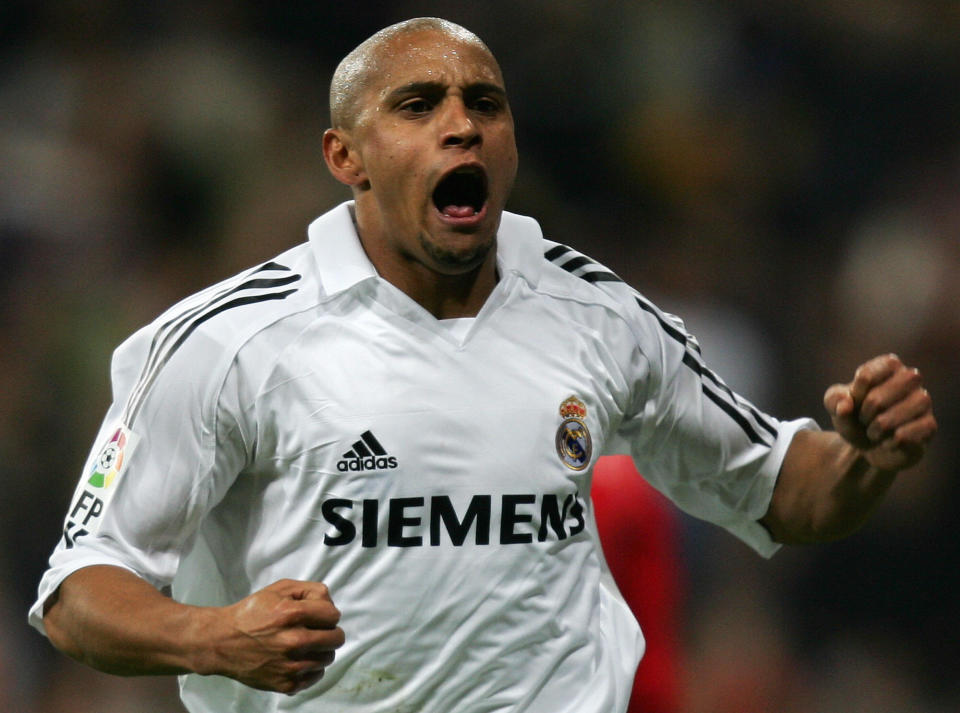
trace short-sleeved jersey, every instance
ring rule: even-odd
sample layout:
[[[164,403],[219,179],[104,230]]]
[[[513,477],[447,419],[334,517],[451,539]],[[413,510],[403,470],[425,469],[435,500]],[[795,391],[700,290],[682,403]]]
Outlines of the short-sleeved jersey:
[[[705,366],[693,337],[608,270],[567,247],[545,240],[534,220],[504,213],[497,237],[498,284],[468,329],[452,330],[376,273],[358,239],[347,202],[319,218],[308,228],[309,240],[263,265],[184,300],[118,347],[112,362],[113,402],[83,473],[29,620],[42,631],[42,604],[68,574],[91,564],[126,567],[185,603],[227,605],[281,578],[324,581],[340,611],[347,640],[321,682],[293,697],[253,690],[224,677],[182,676],[182,698],[191,712],[307,710],[440,713],[609,713],[625,709],[644,639],[602,562],[589,500],[592,466],[601,453],[629,453],[647,479],[684,510],[724,527],[767,556],[777,548],[757,520],[765,513],[784,453],[795,431],[813,422],[778,422],[735,395]]]

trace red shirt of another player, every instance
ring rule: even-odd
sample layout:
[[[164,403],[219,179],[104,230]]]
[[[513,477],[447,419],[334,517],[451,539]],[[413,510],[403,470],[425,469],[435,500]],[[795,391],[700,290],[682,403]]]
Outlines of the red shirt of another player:
[[[681,572],[677,513],[666,499],[643,480],[628,456],[607,456],[599,459],[593,475],[592,498],[604,555],[617,585],[641,627],[646,640],[646,651],[636,675],[628,713],[677,713],[680,709],[680,635],[679,614],[681,591]]]

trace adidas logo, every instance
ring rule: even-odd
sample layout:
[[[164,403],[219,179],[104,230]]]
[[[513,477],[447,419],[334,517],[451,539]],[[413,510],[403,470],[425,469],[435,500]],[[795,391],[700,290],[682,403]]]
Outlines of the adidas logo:
[[[398,468],[398,461],[396,457],[388,455],[383,447],[369,430],[362,434],[360,440],[356,441],[350,450],[343,454],[342,458],[337,464],[337,469],[341,472],[351,472],[390,469]]]

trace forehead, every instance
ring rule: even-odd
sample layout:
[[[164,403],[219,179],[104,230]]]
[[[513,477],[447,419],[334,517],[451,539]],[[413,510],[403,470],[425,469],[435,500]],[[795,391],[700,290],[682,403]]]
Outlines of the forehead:
[[[370,86],[379,97],[386,96],[393,88],[414,81],[426,81],[459,86],[465,86],[475,82],[503,84],[501,73],[495,60],[488,50],[475,42],[466,41],[439,31],[418,31],[402,34],[392,38],[380,47],[374,64],[376,68]]]

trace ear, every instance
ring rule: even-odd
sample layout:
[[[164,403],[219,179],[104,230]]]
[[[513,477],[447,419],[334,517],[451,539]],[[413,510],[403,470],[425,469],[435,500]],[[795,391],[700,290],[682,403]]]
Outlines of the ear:
[[[363,188],[367,183],[367,178],[363,169],[362,162],[352,145],[350,134],[343,129],[326,129],[323,137],[322,144],[324,159],[331,173],[338,181],[353,188]]]

